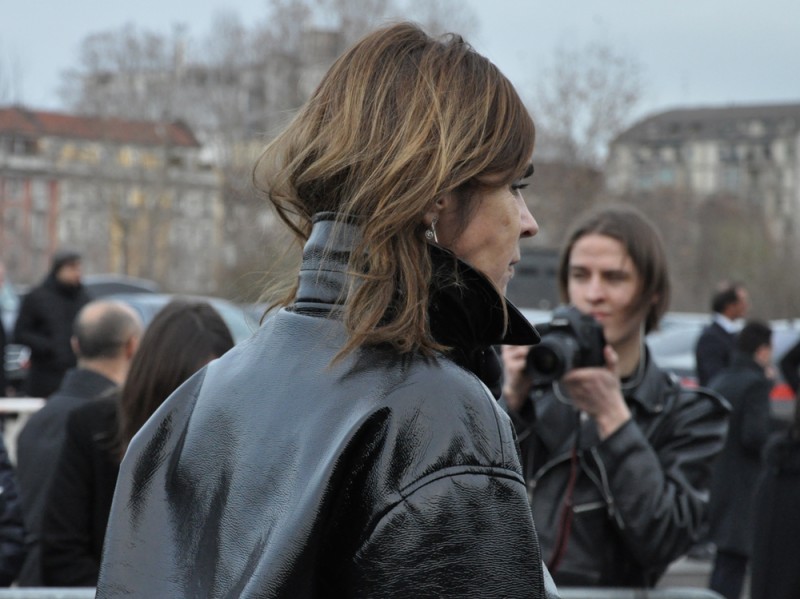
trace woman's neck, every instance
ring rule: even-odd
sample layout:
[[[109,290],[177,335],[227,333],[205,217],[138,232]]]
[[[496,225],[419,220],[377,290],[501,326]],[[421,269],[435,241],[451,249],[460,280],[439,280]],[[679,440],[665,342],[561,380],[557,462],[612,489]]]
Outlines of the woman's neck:
[[[637,368],[641,359],[643,359],[641,333],[640,333],[624,341],[615,345],[614,348],[618,356],[619,362],[619,372],[620,378],[624,379],[633,375]]]

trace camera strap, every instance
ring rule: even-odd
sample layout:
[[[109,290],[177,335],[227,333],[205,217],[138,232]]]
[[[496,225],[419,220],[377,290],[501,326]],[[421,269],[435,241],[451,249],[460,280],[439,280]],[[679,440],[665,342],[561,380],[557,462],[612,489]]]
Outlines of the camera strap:
[[[581,422],[580,413],[577,413],[576,424],[575,442],[570,455],[570,471],[559,519],[557,535],[552,555],[546,566],[552,574],[557,571],[563,559],[571,532],[572,523],[574,515],[574,502],[573,498],[579,467],[578,452],[580,444],[581,428]]]

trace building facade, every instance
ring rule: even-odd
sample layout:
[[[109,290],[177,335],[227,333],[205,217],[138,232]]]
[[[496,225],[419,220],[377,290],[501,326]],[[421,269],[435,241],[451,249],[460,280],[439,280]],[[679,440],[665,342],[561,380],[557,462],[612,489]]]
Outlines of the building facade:
[[[182,124],[88,117],[31,110],[16,106],[0,109],[0,248],[2,258],[16,283],[35,284],[47,271],[52,253],[60,247],[76,248],[84,254],[84,271],[95,273],[117,273],[157,280],[163,289],[178,292],[205,293],[215,291],[216,248],[220,243],[223,215],[218,176],[213,168],[201,160],[201,147],[190,129]]]
[[[790,238],[797,229],[800,216],[800,104],[786,105],[761,105],[672,110],[654,115],[637,123],[618,137],[611,145],[606,168],[606,186],[611,194],[633,194],[667,189],[690,195],[698,201],[715,196],[733,196],[761,209],[776,240]]]

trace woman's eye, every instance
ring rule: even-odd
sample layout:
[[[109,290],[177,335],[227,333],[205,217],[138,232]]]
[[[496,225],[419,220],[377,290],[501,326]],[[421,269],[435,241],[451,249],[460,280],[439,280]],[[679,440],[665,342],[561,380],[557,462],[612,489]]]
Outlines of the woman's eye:
[[[510,187],[512,191],[516,191],[524,189],[528,187],[530,183],[526,182],[513,182]]]

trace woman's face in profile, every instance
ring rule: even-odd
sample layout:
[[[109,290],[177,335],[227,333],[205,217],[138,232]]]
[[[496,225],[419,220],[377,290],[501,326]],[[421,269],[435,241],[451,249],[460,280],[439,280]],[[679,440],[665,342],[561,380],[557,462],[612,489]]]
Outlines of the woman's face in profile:
[[[501,292],[505,293],[508,284],[514,273],[514,266],[520,259],[519,238],[534,236],[538,231],[538,225],[528,208],[519,190],[521,186],[517,184],[492,186],[492,178],[488,177],[482,181],[487,187],[476,192],[475,204],[476,208],[467,226],[456,239],[455,233],[458,229],[458,203],[454,201],[447,202],[440,214],[436,228],[440,244],[489,278]]]
[[[627,341],[638,340],[648,307],[640,305],[641,278],[630,256],[621,242],[605,235],[591,233],[581,237],[574,243],[570,252],[567,288],[570,303],[584,313],[593,315],[603,327],[607,342],[614,347],[622,346]]]

